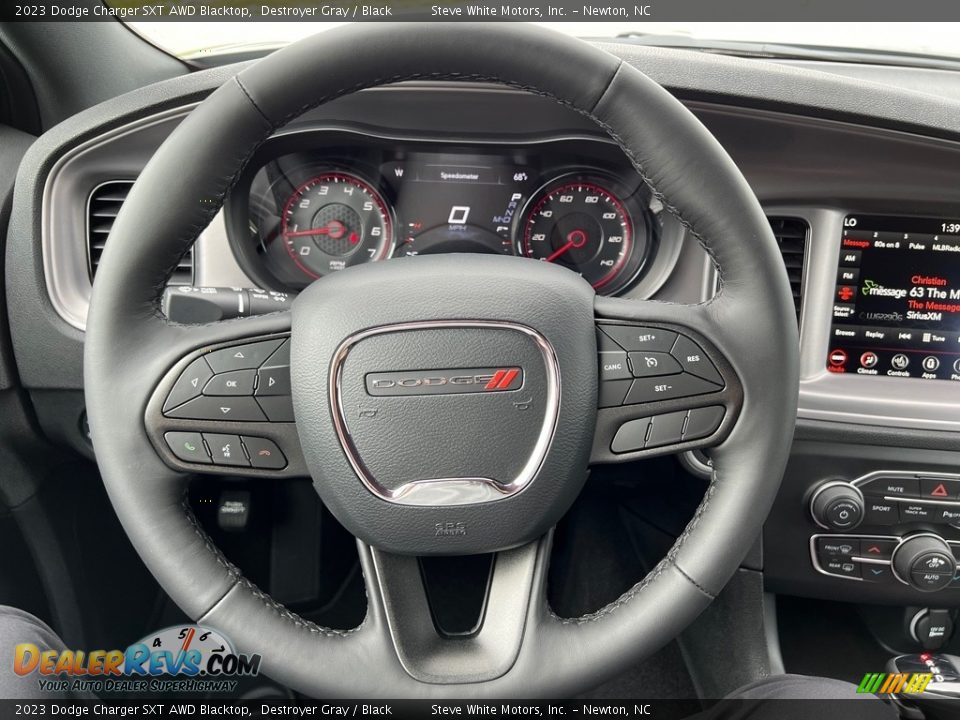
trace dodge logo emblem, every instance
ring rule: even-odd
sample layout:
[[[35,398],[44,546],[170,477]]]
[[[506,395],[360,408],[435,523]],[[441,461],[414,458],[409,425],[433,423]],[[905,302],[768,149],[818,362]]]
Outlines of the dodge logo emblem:
[[[429,395],[439,395],[510,391],[522,389],[524,377],[522,368],[514,366],[487,368],[473,368],[387,372],[367,374],[365,379],[367,394],[374,396]]]

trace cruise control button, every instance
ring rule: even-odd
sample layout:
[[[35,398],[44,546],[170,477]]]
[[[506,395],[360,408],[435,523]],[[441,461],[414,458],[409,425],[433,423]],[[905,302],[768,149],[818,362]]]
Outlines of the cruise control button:
[[[709,436],[719,428],[725,414],[725,409],[721,406],[710,406],[710,407],[690,409],[683,435],[683,441],[698,439]]]
[[[276,444],[269,440],[263,438],[242,436],[242,441],[247,451],[252,467],[260,469],[281,469],[287,466],[286,459]]]
[[[250,369],[256,369],[265,362],[284,341],[279,339],[235,346],[212,352],[204,357],[215,373],[222,373],[235,370]]]
[[[669,353],[657,352],[630,352],[629,359],[633,377],[646,377],[670,375],[682,372],[680,364]]]
[[[186,462],[205,464],[210,464],[211,460],[207,453],[200,433],[194,432],[167,432],[164,436],[166,442],[171,451],[177,458]]]
[[[290,370],[289,366],[280,366],[276,367],[265,367],[260,369],[257,374],[257,385],[255,394],[258,396],[275,396],[290,395],[291,391]]]
[[[865,501],[864,523],[868,525],[896,525],[899,521],[899,509],[897,504],[880,499],[867,497]]]
[[[817,551],[821,556],[840,557],[851,557],[860,553],[860,540],[853,538],[818,538],[816,543]]]
[[[599,379],[602,381],[628,379],[632,377],[627,360],[627,352],[622,351],[603,351],[598,353],[599,367]]]
[[[617,325],[603,324],[598,326],[621,347],[630,352],[645,351],[668,352],[677,338],[677,333],[659,328],[646,327],[627,325]]]
[[[213,373],[204,358],[198,358],[191,363],[182,373],[168,395],[163,408],[165,412],[194,398],[199,396],[208,380],[212,377]]]
[[[615,453],[622,453],[638,451],[644,448],[647,434],[650,423],[652,418],[642,418],[625,422],[617,432],[611,444],[611,450]]]
[[[848,577],[861,577],[860,565],[849,559],[828,557],[826,558],[820,558],[821,566],[823,570],[830,574]]]
[[[239,436],[234,435],[211,433],[204,433],[203,437],[209,447],[214,464],[231,466],[248,467],[249,463],[244,452]]]
[[[252,395],[256,374],[256,370],[243,370],[223,373],[215,375],[209,380],[203,390],[203,394],[207,396],[237,396]]]
[[[723,379],[719,372],[698,344],[686,336],[679,335],[670,353],[679,361],[684,371],[692,374],[719,385],[724,385]]]
[[[717,391],[721,388],[712,383],[692,375],[685,373],[666,377],[642,378],[634,380],[624,404],[637,404],[698,395]]]
[[[957,481],[951,480],[942,480],[938,479],[920,478],[920,497],[939,500],[956,499],[960,490],[960,485]]]
[[[168,417],[235,422],[265,421],[266,417],[252,397],[207,397],[203,396],[192,400],[166,413]]]
[[[682,438],[682,431],[687,415],[686,411],[677,412],[654,416],[651,420],[651,427],[647,439],[646,448],[658,447],[680,442]]]
[[[294,422],[294,416],[291,396],[285,396],[281,397],[258,397],[256,401],[271,422]]]
[[[632,380],[618,380],[616,381],[606,381],[599,383],[598,392],[598,407],[602,408],[615,407],[622,405],[627,394],[632,384]]]

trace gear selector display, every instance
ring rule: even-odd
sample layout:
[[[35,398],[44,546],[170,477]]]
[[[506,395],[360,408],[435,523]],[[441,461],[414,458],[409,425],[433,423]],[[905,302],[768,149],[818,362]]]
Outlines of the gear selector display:
[[[960,219],[851,215],[845,217],[833,303],[833,316],[826,368],[835,373],[960,381]]]

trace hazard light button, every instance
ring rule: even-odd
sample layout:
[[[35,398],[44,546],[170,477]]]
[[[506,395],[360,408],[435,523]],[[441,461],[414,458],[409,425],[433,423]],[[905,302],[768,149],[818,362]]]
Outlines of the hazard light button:
[[[960,496],[960,482],[952,480],[921,478],[920,485],[921,497],[927,499],[938,499],[943,500],[958,499]]]

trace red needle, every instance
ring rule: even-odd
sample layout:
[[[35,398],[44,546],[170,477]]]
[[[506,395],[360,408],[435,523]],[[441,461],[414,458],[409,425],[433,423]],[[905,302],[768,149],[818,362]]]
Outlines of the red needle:
[[[345,226],[340,222],[336,220],[332,220],[325,226],[304,230],[284,232],[284,237],[298,237],[316,235],[329,235],[331,238],[336,239],[342,238],[346,230]],[[353,241],[351,235],[351,243]]]
[[[548,262],[552,262],[559,257],[571,249],[583,247],[586,243],[587,239],[587,234],[583,231],[578,229],[570,232],[567,236],[567,242],[551,254],[544,259]]]

